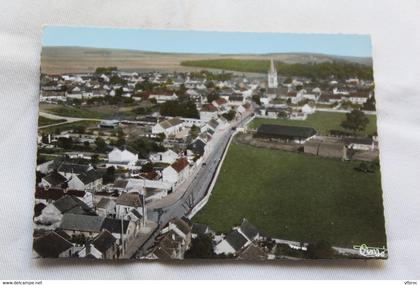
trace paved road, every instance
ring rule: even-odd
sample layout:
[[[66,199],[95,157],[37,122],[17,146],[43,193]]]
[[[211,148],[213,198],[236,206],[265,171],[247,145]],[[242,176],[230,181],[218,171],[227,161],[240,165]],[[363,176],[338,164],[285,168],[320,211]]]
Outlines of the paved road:
[[[206,165],[201,167],[195,175],[191,175],[192,178],[189,184],[183,192],[181,191],[182,195],[178,195],[176,200],[171,198],[170,202],[166,203],[160,208],[156,208],[156,203],[154,208],[148,210],[148,218],[159,224],[159,229],[162,229],[168,222],[174,218],[181,218],[190,212],[194,206],[204,198],[211,183],[215,172],[231,137],[234,133],[233,127],[241,127],[246,120],[250,118],[251,114],[249,114],[242,119],[234,123],[228,128],[222,132],[217,142],[213,145],[212,150],[205,161]],[[159,230],[146,241],[141,250],[137,252],[136,257],[139,258],[145,254],[149,248],[153,246],[154,240],[161,230]]]

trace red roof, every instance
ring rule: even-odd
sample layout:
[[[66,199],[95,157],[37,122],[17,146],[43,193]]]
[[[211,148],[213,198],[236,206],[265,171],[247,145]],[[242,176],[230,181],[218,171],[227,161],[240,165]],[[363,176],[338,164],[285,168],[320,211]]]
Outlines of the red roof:
[[[211,104],[206,104],[202,106],[201,111],[204,112],[217,112],[217,108],[213,105]]]
[[[222,105],[228,103],[226,102],[228,101],[223,98],[219,98],[214,101],[219,105]]]
[[[186,158],[182,158],[177,160],[172,164],[171,163],[171,167],[177,171],[179,173],[188,166],[188,162]]]
[[[71,195],[82,198],[86,195],[86,191],[73,190],[69,190],[65,191],[64,189],[55,188],[51,188],[48,190],[45,189],[40,187],[37,187],[35,193],[35,199],[51,200],[55,201],[66,195]]]
[[[287,95],[289,97],[296,97],[297,96],[297,92],[288,92]]]

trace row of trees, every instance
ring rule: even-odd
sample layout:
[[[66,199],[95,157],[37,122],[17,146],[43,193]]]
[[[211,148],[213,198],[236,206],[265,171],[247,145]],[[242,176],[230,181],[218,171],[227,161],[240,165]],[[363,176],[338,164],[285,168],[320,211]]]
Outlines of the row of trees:
[[[276,63],[277,72],[281,75],[290,77],[294,76],[312,78],[328,79],[332,76],[338,79],[345,79],[351,77],[357,77],[361,79],[373,80],[373,70],[371,65],[366,65],[341,61],[335,61],[331,62],[298,64],[289,64],[281,62]],[[209,60],[194,60],[181,62],[181,65],[208,68],[212,68],[244,72],[254,72],[265,73],[269,68],[270,63],[268,60],[250,59],[211,59]]]
[[[194,102],[189,100],[184,102],[178,101],[169,101],[164,103],[160,105],[160,114],[164,116],[171,116],[173,117],[178,116],[188,118],[199,118],[199,113]]]

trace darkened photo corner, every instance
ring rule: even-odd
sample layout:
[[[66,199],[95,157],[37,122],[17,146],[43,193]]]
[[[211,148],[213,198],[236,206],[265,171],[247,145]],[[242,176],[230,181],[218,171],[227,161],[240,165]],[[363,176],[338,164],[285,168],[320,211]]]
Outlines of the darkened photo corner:
[[[145,259],[227,259],[260,261],[286,259],[388,259],[383,208],[371,44],[369,35],[250,33],[63,27],[45,27],[43,33],[41,63],[35,196],[33,226],[33,256],[39,258]]]

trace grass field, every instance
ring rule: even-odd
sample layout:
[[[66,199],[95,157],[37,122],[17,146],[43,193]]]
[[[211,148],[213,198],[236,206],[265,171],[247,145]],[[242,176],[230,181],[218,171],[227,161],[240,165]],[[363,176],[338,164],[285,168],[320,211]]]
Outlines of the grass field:
[[[307,119],[303,121],[295,120],[279,119],[275,119],[257,118],[252,121],[249,126],[251,128],[256,129],[262,124],[274,124],[296,126],[303,126],[312,127],[317,130],[318,134],[327,135],[329,130],[338,130],[345,131],[340,125],[345,118],[345,113],[321,112],[316,112],[313,114],[309,115]],[[375,133],[377,129],[376,122],[376,115],[367,115],[369,122],[365,131],[360,133],[364,135],[369,135]]]
[[[75,122],[63,124],[55,126],[47,127],[39,130],[40,133],[46,133],[44,134],[51,133],[58,133],[66,130],[70,130],[80,126],[86,127],[90,127],[98,125],[99,122],[95,121],[84,120],[82,121]]]
[[[229,151],[209,201],[205,207],[193,218],[193,222],[208,224],[214,231],[227,233],[245,217],[261,230],[271,237],[301,241],[328,240],[332,245],[349,247],[365,243],[370,246],[383,246],[386,242],[384,222],[380,173],[368,174],[353,170],[357,162],[346,162],[302,154],[253,147],[248,145],[232,144]]]
[[[109,114],[87,109],[87,108],[78,107],[66,106],[61,106],[57,105],[59,106],[49,107],[48,109],[48,113],[66,117],[83,118],[92,118],[99,119],[106,118],[110,115]]]
[[[62,119],[57,120],[48,118],[41,116],[39,116],[38,121],[38,126],[44,126],[58,123],[65,122],[65,121],[66,120]]]

